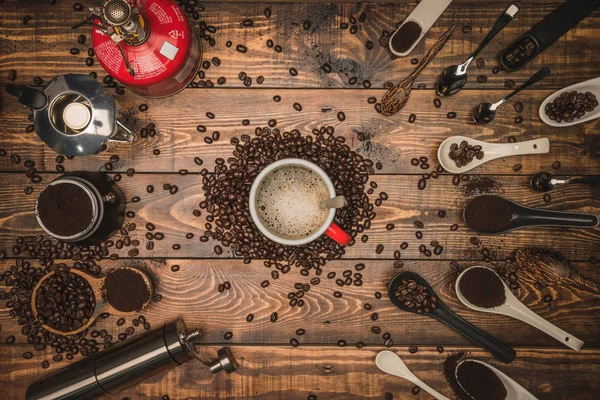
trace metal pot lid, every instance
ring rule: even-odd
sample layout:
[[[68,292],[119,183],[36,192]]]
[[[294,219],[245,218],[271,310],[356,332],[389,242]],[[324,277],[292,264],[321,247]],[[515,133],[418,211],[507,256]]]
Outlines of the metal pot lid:
[[[88,75],[80,74],[69,74],[55,77],[42,89],[49,100],[45,108],[34,111],[34,119],[35,129],[39,136],[51,149],[60,154],[72,156],[91,155],[98,151],[101,147],[113,134],[115,130],[116,110],[115,99],[94,79]]]

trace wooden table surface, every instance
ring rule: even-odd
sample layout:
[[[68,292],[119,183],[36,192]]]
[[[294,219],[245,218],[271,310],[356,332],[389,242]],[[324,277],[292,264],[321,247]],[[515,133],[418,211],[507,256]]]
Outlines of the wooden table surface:
[[[222,63],[205,71],[207,79],[227,78],[226,85],[209,89],[191,88],[166,99],[144,99],[127,90],[118,98],[136,131],[153,121],[159,134],[94,156],[64,161],[67,170],[103,171],[112,153],[121,157],[109,174],[122,173],[120,185],[128,199],[140,195],[141,201],[127,205],[137,216],[129,221],[142,228],[149,220],[166,236],[152,251],[146,250],[143,228],[131,234],[142,242],[138,256],[131,258],[124,247],[119,260],[100,262],[103,269],[121,265],[143,265],[153,272],[162,301],[150,305],[144,314],[154,327],[178,317],[202,331],[203,353],[213,356],[219,347],[229,345],[241,365],[237,373],[212,375],[193,362],[151,379],[112,398],[188,398],[305,399],[312,393],[320,399],[383,399],[387,391],[397,398],[429,398],[422,392],[415,397],[408,382],[382,374],[373,363],[376,353],[384,348],[382,336],[371,333],[373,324],[392,335],[393,349],[420,378],[449,397],[453,396],[442,375],[442,363],[449,353],[461,349],[500,368],[540,399],[595,399],[600,389],[600,296],[560,284],[539,290],[521,276],[517,295],[533,311],[586,342],[582,352],[569,350],[543,333],[516,320],[474,312],[460,304],[452,288],[456,275],[449,263],[456,260],[461,267],[483,263],[482,249],[488,249],[490,260],[500,262],[517,249],[529,245],[548,246],[564,254],[581,274],[600,281],[600,273],[594,257],[600,258],[600,229],[529,229],[498,236],[477,236],[465,227],[460,214],[466,202],[479,188],[532,206],[600,214],[599,189],[574,185],[552,191],[550,204],[527,186],[531,174],[541,171],[568,174],[600,175],[600,121],[565,128],[552,128],[539,121],[539,103],[556,90],[600,75],[600,11],[590,15],[522,70],[512,74],[492,73],[501,50],[559,5],[561,1],[530,0],[521,4],[521,13],[481,52],[485,67],[470,67],[471,79],[464,90],[433,108],[435,80],[444,67],[462,61],[476,46],[509,2],[455,0],[409,57],[394,60],[378,42],[383,29],[390,31],[412,11],[417,1],[397,0],[364,3],[340,2],[207,2],[200,18],[218,28],[215,47],[204,45],[204,60],[218,57]],[[199,171],[232,154],[229,139],[263,126],[273,117],[283,129],[297,128],[307,135],[313,127],[331,125],[360,153],[383,165],[372,178],[390,197],[378,210],[366,244],[358,241],[341,260],[328,262],[323,270],[339,274],[361,262],[366,265],[362,287],[344,286],[342,298],[334,298],[335,281],[326,279],[306,293],[304,307],[289,308],[287,294],[296,282],[310,281],[295,270],[275,281],[259,259],[247,265],[227,251],[217,256],[213,243],[198,242],[206,221],[191,214],[203,197]],[[34,201],[43,186],[58,176],[54,153],[33,133],[27,133],[29,111],[4,92],[9,70],[17,70],[17,82],[31,84],[36,75],[47,81],[58,74],[98,72],[98,80],[107,75],[98,63],[86,67],[87,45],[77,45],[77,35],[89,32],[89,27],[71,31],[70,26],[85,15],[72,10],[73,1],[0,0],[0,146],[8,154],[0,159],[0,249],[8,253],[0,263],[0,273],[16,263],[10,250],[19,236],[42,233],[33,214]],[[393,267],[393,254],[405,240],[410,246],[401,252],[405,269],[421,273],[450,307],[467,320],[517,349],[517,358],[506,366],[435,320],[398,311],[387,299],[385,285],[399,271]],[[425,156],[436,166],[436,151],[441,141],[455,134],[496,142],[548,137],[552,145],[549,154],[502,159],[473,170],[469,180],[453,185],[451,174],[444,173],[421,191],[416,188],[422,171],[410,163],[411,158]],[[31,349],[2,301],[0,305],[0,382],[4,398],[23,398],[27,384],[67,364],[52,362],[52,351],[38,352],[28,361],[21,354]],[[419,58],[452,23],[458,27],[451,40],[418,79],[406,108],[390,118],[376,113],[368,97],[382,98],[384,82],[399,82],[412,71],[411,58]],[[470,120],[471,109],[481,101],[498,99],[507,93],[506,79],[520,84],[541,67],[550,66],[553,75],[518,96],[525,109],[518,115],[511,100],[488,127],[477,126]],[[419,253],[413,221],[423,221],[424,241],[438,240],[445,252],[429,258]],[[368,17],[354,35],[338,26],[364,11]],[[32,185],[25,175],[24,160],[34,160],[43,182]],[[195,126],[221,131],[221,140],[209,145]],[[116,334],[115,315],[96,325]],[[244,70],[255,82],[248,89],[236,77]],[[177,184],[180,190],[174,196],[161,189],[163,183]],[[268,38],[284,48],[279,54],[266,46]],[[217,286],[227,280],[232,289],[219,294]],[[249,47],[246,55],[235,51],[237,43]],[[328,74],[319,67],[327,61],[334,69]],[[542,299],[548,294],[556,300],[554,308]],[[8,346],[4,340],[14,333],[17,343]],[[52,367],[43,371],[39,362],[49,359]],[[242,27],[245,18],[254,19],[254,27]],[[297,349],[288,344],[293,336],[301,342]],[[280,315],[276,324],[268,320],[272,311]],[[148,112],[137,112],[140,103],[149,104]],[[19,165],[10,161],[12,153],[21,156]],[[477,83],[478,74],[488,76],[487,83]],[[335,115],[343,110],[347,118],[341,123]],[[158,188],[152,195],[145,191],[150,183]],[[296,101],[304,107],[300,113],[291,108]],[[22,192],[29,184],[35,189],[30,196]],[[83,51],[78,56],[68,53],[74,46]],[[408,346],[418,346],[418,353],[409,355]],[[377,243],[385,246],[380,255],[374,252]],[[447,119],[447,112],[457,112],[457,119]],[[124,174],[129,168],[136,169],[133,178]],[[367,345],[360,350],[353,345],[360,340]],[[346,348],[335,345],[341,339],[348,341]],[[302,337],[294,333],[299,327],[307,331]],[[266,6],[272,10],[271,19],[264,16]],[[364,45],[369,39],[375,44],[371,51]],[[195,165],[194,157],[203,159],[203,167]],[[226,331],[234,332],[231,340],[223,339]],[[252,323],[245,322],[249,313],[256,315]],[[290,76],[290,67],[298,69],[298,76]],[[259,75],[265,76],[263,85],[255,83]],[[407,121],[411,113],[417,115],[414,124]],[[448,213],[444,219],[436,215],[441,209]],[[310,30],[302,28],[305,20],[311,21]],[[206,119],[207,111],[217,115],[213,120]],[[271,280],[267,289],[260,286],[265,279]],[[520,114],[524,120],[520,125],[513,120]],[[373,311],[364,310],[365,302],[373,305]],[[372,312],[378,312],[378,321],[371,321]],[[473,29],[463,34],[465,23]],[[561,170],[551,169],[557,160]],[[250,119],[249,128],[240,121]]]

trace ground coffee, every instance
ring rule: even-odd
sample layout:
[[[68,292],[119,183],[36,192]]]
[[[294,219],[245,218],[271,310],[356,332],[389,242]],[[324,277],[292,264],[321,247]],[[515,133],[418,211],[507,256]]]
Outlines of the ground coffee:
[[[497,375],[490,369],[478,362],[466,360],[459,365],[456,371],[457,379],[462,388],[475,400],[502,400],[506,399],[507,393],[505,386]]]
[[[70,183],[59,183],[50,185],[43,190],[38,199],[37,204],[37,210],[40,219],[44,226],[54,235],[64,237],[70,237],[82,232],[89,227],[93,219],[93,210],[91,201],[87,193],[80,186]]]
[[[507,228],[516,216],[510,203],[506,200],[499,196],[491,195],[484,195],[475,198],[469,202],[465,209],[464,216],[465,222],[473,229],[479,232],[486,233],[497,233]]]
[[[421,26],[417,23],[413,21],[409,21],[402,25],[399,29],[393,36],[391,41],[391,45],[394,50],[399,53],[403,53],[410,49],[415,42],[421,36],[422,30]]]
[[[479,307],[488,308],[498,307],[506,301],[505,289],[503,283],[495,272],[487,268],[479,267],[475,267],[467,270],[462,276],[459,283],[459,288],[462,295],[472,304]]]
[[[454,393],[456,398],[462,400],[470,400],[470,396],[464,391],[458,383],[456,379],[456,370],[457,366],[469,353],[462,351],[451,353],[446,357],[443,363],[443,374],[446,381],[448,385]]]
[[[104,284],[104,292],[105,300],[116,309],[123,312],[138,312],[142,309],[144,305],[149,299],[151,295],[150,291],[142,274],[138,271],[132,268],[119,268],[107,273]]]

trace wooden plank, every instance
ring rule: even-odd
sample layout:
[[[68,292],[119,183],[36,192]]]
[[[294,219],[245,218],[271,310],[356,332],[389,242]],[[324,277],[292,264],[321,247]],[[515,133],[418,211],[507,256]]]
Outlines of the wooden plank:
[[[276,119],[280,130],[298,129],[307,135],[315,127],[330,125],[336,127],[336,134],[345,137],[348,144],[361,154],[383,164],[381,172],[420,174],[422,170],[409,164],[412,158],[426,156],[433,167],[437,162],[437,148],[442,141],[453,135],[465,135],[484,141],[505,143],[511,135],[521,141],[549,137],[551,144],[550,154],[506,158],[486,164],[472,171],[479,174],[513,174],[513,165],[520,163],[523,167],[519,174],[527,175],[550,169],[554,161],[560,161],[562,165],[560,172],[566,174],[600,174],[600,120],[586,124],[565,128],[554,128],[541,123],[538,114],[538,106],[552,92],[545,90],[528,91],[518,96],[526,107],[521,115],[515,112],[512,101],[501,109],[493,123],[483,128],[472,121],[472,109],[479,102],[503,97],[507,91],[468,91],[443,101],[439,110],[431,104],[435,96],[432,90],[415,90],[404,110],[392,117],[383,117],[366,101],[370,97],[381,97],[385,90],[291,90],[276,89],[247,92],[239,89],[213,91],[187,90],[176,97],[177,106],[173,106],[173,99],[148,100],[129,94],[118,99],[126,111],[124,120],[136,134],[152,121],[156,124],[158,133],[154,138],[139,138],[134,144],[117,146],[108,153],[66,160],[66,169],[102,170],[113,153],[121,158],[113,166],[114,170],[123,172],[132,167],[141,172],[176,172],[182,169],[197,171],[204,167],[213,170],[216,157],[228,158],[233,150],[230,139],[245,134],[253,135],[255,126],[265,126],[270,119]],[[0,91],[0,100],[5,105],[0,115],[1,136],[0,147],[7,151],[7,156],[0,158],[0,171],[25,171],[22,162],[18,165],[11,162],[10,154],[17,154],[22,158],[35,160],[38,171],[56,171],[55,153],[45,145],[35,133],[26,133],[28,110]],[[222,139],[209,145],[202,139],[214,131],[219,131]],[[150,106],[146,113],[138,112],[138,105],[144,103]],[[193,157],[200,157],[204,162],[203,167],[197,167]],[[346,119],[341,123],[337,117],[339,110],[345,113]],[[198,133],[197,125],[205,125],[208,133]],[[304,108],[300,113],[292,107],[296,101]],[[447,112],[457,112],[458,118],[447,119]],[[413,124],[408,122],[409,115],[414,113],[417,119]],[[361,143],[358,132],[362,132],[369,138]],[[523,124],[516,124],[514,120],[519,115],[524,118]],[[280,103],[272,101],[274,94],[283,97]],[[214,119],[206,118],[207,111],[216,114]],[[249,126],[242,126],[243,119],[251,121]],[[152,155],[157,148],[161,155]]]
[[[213,376],[197,362],[191,361],[184,365],[152,377],[140,384],[115,395],[102,398],[119,400],[126,397],[133,399],[161,398],[164,394],[176,398],[272,400],[285,398],[306,399],[311,393],[319,399],[347,399],[378,400],[384,398],[387,392],[392,393],[394,398],[427,399],[431,398],[422,390],[418,396],[411,395],[412,383],[383,373],[375,367],[374,358],[383,347],[366,347],[362,349],[326,347],[303,347],[297,348],[270,346],[233,346],[232,350],[240,365],[238,371],[230,375],[223,373]],[[596,377],[599,371],[600,350],[587,350],[577,353],[560,350],[521,348],[515,361],[509,365],[501,364],[490,360],[486,353],[469,348],[471,358],[489,362],[516,380],[536,397],[550,400],[559,399],[595,399],[600,384]],[[28,361],[18,356],[27,349],[22,346],[3,346],[1,351],[0,365],[5,372],[0,377],[7,398],[22,398],[29,383],[64,366],[65,362],[52,365],[47,371],[39,368],[40,356]],[[449,352],[459,350],[447,347],[441,355],[433,348],[423,348],[416,354],[409,354],[407,349],[394,349],[417,376],[434,388],[450,398],[455,398],[444,379],[441,365]],[[210,346],[201,350],[208,357],[214,357],[219,347]]]
[[[554,248],[573,260],[586,260],[593,255],[599,258],[600,229],[557,229],[541,228],[527,229],[496,236],[479,236],[467,229],[462,222],[462,212],[468,198],[473,196],[472,182],[454,187],[451,176],[443,175],[438,180],[431,180],[424,192],[416,189],[419,176],[399,175],[380,175],[372,178],[378,185],[377,192],[371,197],[372,201],[381,192],[386,192],[390,199],[375,209],[377,215],[368,233],[369,239],[367,243],[358,240],[356,245],[347,248],[345,258],[380,258],[391,259],[395,250],[406,240],[410,246],[401,252],[404,259],[424,258],[418,248],[421,243],[429,247],[432,240],[437,240],[445,249],[439,258],[446,259],[463,258],[482,259],[481,250],[486,247],[493,259],[503,259],[516,249],[527,245],[542,245]],[[200,243],[197,238],[204,232],[204,216],[197,218],[191,214],[203,199],[201,177],[195,173],[184,176],[177,174],[137,174],[130,178],[125,175],[119,185],[128,199],[138,195],[142,201],[128,204],[128,209],[137,213],[132,220],[138,227],[130,236],[140,240],[140,257],[178,257],[219,257],[213,252],[214,242]],[[10,251],[17,237],[42,233],[33,214],[35,199],[45,183],[36,184],[32,195],[21,194],[30,181],[24,175],[3,173],[0,178],[3,184],[0,188],[0,247]],[[498,193],[517,202],[536,207],[594,213],[600,213],[600,204],[595,193],[576,185],[553,191],[551,204],[545,204],[542,195],[528,188],[528,177],[508,176],[498,176],[484,180],[493,187],[484,193]],[[156,242],[154,250],[145,250],[145,224],[152,221],[157,230],[165,234],[164,240]],[[422,240],[415,240],[416,230],[413,224],[416,219],[425,223]],[[179,190],[174,196],[161,187],[166,183],[178,185]],[[376,256],[374,249],[380,243],[385,245],[384,251]],[[49,182],[58,176],[54,174],[44,174],[44,182]],[[151,195],[145,191],[150,183],[157,189]],[[481,244],[476,246],[471,243],[471,237],[479,237]],[[446,218],[439,218],[437,212],[443,209],[447,212]],[[450,226],[456,223],[460,228],[455,232],[450,232]],[[388,223],[396,224],[393,231],[385,230]],[[231,257],[231,252],[226,248],[221,257]],[[192,239],[184,238],[187,232],[196,234]],[[172,244],[180,244],[181,250],[172,250]],[[126,256],[128,249],[124,248],[120,254]],[[472,177],[474,182],[482,177]]]
[[[355,3],[249,3],[241,7],[234,3],[207,4],[202,16],[207,23],[218,27],[216,47],[205,46],[205,60],[218,55],[223,64],[207,71],[207,78],[214,81],[221,76],[228,78],[227,86],[243,87],[236,77],[242,69],[251,77],[265,76],[263,87],[347,87],[350,77],[357,76],[359,88],[364,80],[369,80],[374,87],[381,87],[387,80],[398,81],[407,76],[414,67],[410,62],[411,57],[420,58],[442,33],[455,23],[460,28],[466,23],[473,27],[471,33],[464,33],[459,29],[448,45],[415,83],[424,83],[431,87],[444,67],[461,62],[474,49],[507,5],[502,2],[493,2],[482,8],[481,2],[454,2],[409,57],[401,60],[392,60],[387,49],[377,44],[382,30],[394,31],[397,21],[403,20],[414,7],[414,3],[359,4]],[[47,80],[58,73],[87,73],[93,70],[105,76],[99,64],[89,69],[85,64],[87,46],[78,46],[75,39],[81,33],[89,34],[89,27],[73,31],[68,28],[80,20],[85,14],[73,12],[70,2],[59,2],[52,7],[42,0],[23,3],[14,0],[6,2],[0,29],[4,51],[0,57],[0,75],[4,80],[9,69],[18,69],[19,81],[29,84],[34,76],[40,76]],[[556,73],[538,86],[555,89],[598,76],[600,57],[591,38],[600,36],[600,19],[597,13],[583,21],[537,58],[534,65],[511,75],[511,79],[522,83],[538,66],[547,65]],[[486,58],[487,66],[478,72],[473,70],[469,88],[502,88],[506,78],[505,74],[492,75],[491,71],[501,50],[556,8],[561,2],[542,2],[529,6],[523,5],[521,12],[480,55]],[[369,16],[355,36],[339,28],[340,23],[347,22],[350,15],[358,15],[364,8]],[[268,38],[285,47],[280,54],[265,46]],[[332,64],[335,72],[327,75],[319,67],[325,62]],[[478,84],[475,78],[479,72],[491,77],[486,84]],[[244,28],[241,23],[246,18],[256,19],[253,28]],[[245,55],[235,51],[236,44],[245,44],[249,50]],[[75,46],[84,50],[79,56],[71,56],[68,50]],[[263,11],[268,4],[274,15],[269,19],[264,18]],[[313,26],[307,32],[303,28],[303,20],[310,20]],[[292,78],[288,72],[291,67],[298,68],[299,75]],[[21,23],[25,14],[34,17],[26,26]],[[372,50],[367,50],[364,43],[369,40],[376,44]],[[230,48],[224,46],[229,39],[235,44]]]
[[[174,260],[166,261],[150,260],[132,260],[104,261],[100,263],[104,271],[114,267],[132,265],[146,269],[154,278],[156,292],[162,295],[162,301],[150,304],[142,313],[153,326],[168,322],[177,316],[183,318],[189,326],[200,327],[202,331],[201,343],[238,344],[288,344],[291,338],[297,337],[301,344],[334,344],[342,338],[352,345],[359,341],[369,345],[383,345],[382,335],[371,333],[371,326],[379,326],[382,333],[389,332],[396,346],[471,345],[467,339],[433,319],[400,311],[388,301],[386,284],[398,273],[404,270],[417,272],[429,282],[444,303],[474,325],[512,346],[540,346],[562,348],[561,344],[543,333],[517,320],[475,312],[462,305],[455,295],[454,284],[457,275],[445,261],[407,261],[401,270],[393,268],[391,261],[349,260],[333,261],[326,265],[319,284],[311,286],[304,296],[305,306],[291,308],[287,294],[296,291],[294,283],[309,283],[314,276],[302,277],[296,269],[273,280],[270,271],[259,260],[247,265],[231,260]],[[520,287],[516,293],[521,300],[535,312],[585,342],[585,348],[600,347],[600,325],[588,323],[600,318],[600,296],[575,286],[560,285],[538,290],[533,287],[535,282],[520,274]],[[364,262],[363,285],[339,287],[335,282],[347,269],[356,272],[354,266],[360,261]],[[8,316],[8,309],[0,312],[3,338],[15,334],[18,343],[26,343],[26,338],[20,334],[21,326]],[[106,320],[98,320],[95,330],[105,329],[115,338],[131,324],[131,318],[127,318],[127,325],[116,327],[117,315],[112,315]],[[573,263],[572,266],[588,277],[600,280],[594,266],[587,263]],[[216,287],[226,281],[231,282],[231,290],[219,293]],[[14,262],[5,260],[0,263],[0,273],[8,270]],[[542,300],[548,294],[559,303],[554,308]],[[482,263],[458,261],[462,268]],[[268,321],[273,312],[277,312],[279,317],[275,324]],[[294,334],[298,328],[306,329],[306,334],[300,338]],[[224,340],[224,334],[229,331],[233,333],[232,340]],[[329,272],[336,272],[336,277],[330,280],[326,277]],[[171,265],[180,265],[179,271],[171,272]],[[251,312],[255,319],[249,324],[246,318]],[[333,297],[334,290],[343,293],[341,298]],[[271,283],[265,289],[261,285],[266,279]],[[372,305],[372,311],[364,309],[366,302]],[[382,299],[375,298],[376,292],[382,293]],[[377,321],[371,319],[373,313],[377,313]]]

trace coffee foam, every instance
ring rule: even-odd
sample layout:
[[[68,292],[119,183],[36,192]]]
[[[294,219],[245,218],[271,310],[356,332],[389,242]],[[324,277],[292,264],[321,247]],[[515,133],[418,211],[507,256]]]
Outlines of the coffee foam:
[[[256,211],[263,225],[273,234],[284,239],[298,240],[310,236],[320,229],[328,217],[329,209],[321,209],[319,205],[321,201],[329,199],[329,190],[320,175],[305,167],[293,165],[287,165],[270,172],[261,183],[256,193]]]

